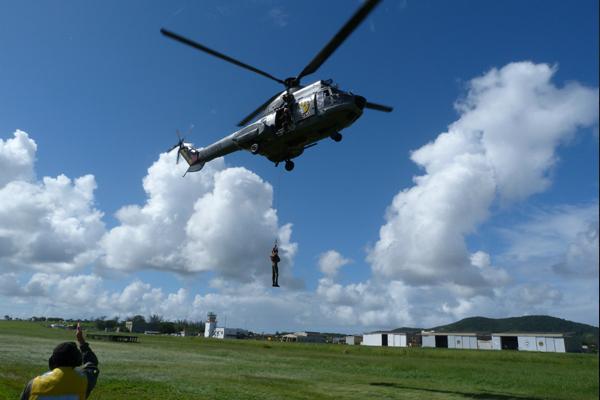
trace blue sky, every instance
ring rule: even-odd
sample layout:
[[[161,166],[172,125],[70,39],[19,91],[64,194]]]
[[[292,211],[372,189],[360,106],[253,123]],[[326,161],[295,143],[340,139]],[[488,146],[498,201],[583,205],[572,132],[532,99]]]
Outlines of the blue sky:
[[[180,179],[184,165],[174,166],[175,154],[159,156],[176,141],[175,130],[195,126],[188,139],[201,147],[235,130],[235,123],[279,89],[278,84],[162,37],[158,31],[163,26],[281,77],[296,75],[352,14],[361,2],[298,3],[268,0],[245,2],[3,2],[0,9],[0,202],[0,297],[0,309],[9,315],[58,314],[69,316],[125,315],[158,313],[170,318],[203,318],[209,310],[228,318],[228,324],[263,331],[293,329],[357,331],[410,325],[427,327],[474,315],[500,317],[542,313],[598,325],[598,3],[594,1],[562,2],[384,1],[320,69],[303,83],[332,77],[341,87],[395,108],[391,114],[368,111],[345,132],[342,143],[325,140],[299,158],[292,174],[244,151],[230,155],[198,174]],[[268,248],[277,235],[284,243],[281,290],[270,289]]]

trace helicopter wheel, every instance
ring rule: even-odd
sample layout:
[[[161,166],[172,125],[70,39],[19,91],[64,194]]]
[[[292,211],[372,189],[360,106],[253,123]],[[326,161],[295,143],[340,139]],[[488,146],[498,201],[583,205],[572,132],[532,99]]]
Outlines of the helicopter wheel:
[[[342,140],[343,136],[338,132],[337,132],[333,134],[332,133],[331,138],[336,142],[340,142]]]
[[[295,165],[293,161],[289,160],[286,160],[285,165],[285,170],[287,171],[291,171],[293,170]]]
[[[259,144],[257,143],[255,143],[251,145],[250,150],[252,154],[257,154],[259,150]]]

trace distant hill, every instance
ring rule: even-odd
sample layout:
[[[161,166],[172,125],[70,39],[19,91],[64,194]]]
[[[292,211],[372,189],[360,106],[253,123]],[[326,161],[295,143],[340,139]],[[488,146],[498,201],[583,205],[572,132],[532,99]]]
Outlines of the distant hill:
[[[443,332],[527,332],[564,333],[568,332],[580,335],[589,334],[598,336],[599,328],[589,325],[549,316],[537,315],[530,316],[516,317],[497,319],[481,317],[472,317],[463,319],[457,322],[432,328],[433,330]]]
[[[406,327],[401,327],[390,331],[390,332],[397,333],[419,333],[424,329],[420,328]]]

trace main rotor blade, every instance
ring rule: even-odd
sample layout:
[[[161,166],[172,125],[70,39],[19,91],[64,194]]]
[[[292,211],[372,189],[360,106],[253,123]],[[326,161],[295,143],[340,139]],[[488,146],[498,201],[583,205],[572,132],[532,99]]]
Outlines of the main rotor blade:
[[[385,112],[389,112],[393,111],[393,108],[388,106],[382,105],[375,103],[370,102],[366,102],[365,107],[366,108],[381,111]]]
[[[358,26],[381,0],[368,0],[363,5],[350,19],[304,69],[298,76],[297,79],[299,80],[303,77],[313,73],[328,59],[331,55]]]
[[[257,115],[263,111],[272,101],[280,95],[280,93],[276,93],[275,95],[270,98],[242,120],[238,123],[239,128],[240,127],[245,125]]]
[[[273,76],[266,72],[237,60],[224,54],[220,53],[205,46],[163,28],[161,28],[161,33],[164,35],[182,43],[207,53],[238,66],[246,69],[266,77],[280,83],[285,85],[284,81]]]

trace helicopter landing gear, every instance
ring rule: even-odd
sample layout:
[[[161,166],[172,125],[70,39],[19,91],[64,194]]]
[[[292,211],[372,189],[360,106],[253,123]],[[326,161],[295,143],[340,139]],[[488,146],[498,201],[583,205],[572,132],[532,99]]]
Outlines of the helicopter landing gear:
[[[285,163],[285,170],[287,171],[291,171],[293,170],[295,165],[293,161],[289,160],[286,160]]]
[[[342,140],[343,136],[338,132],[334,132],[330,137],[336,142],[340,142]]]
[[[257,143],[253,143],[250,148],[251,153],[253,154],[257,154],[259,150],[259,144]]]

